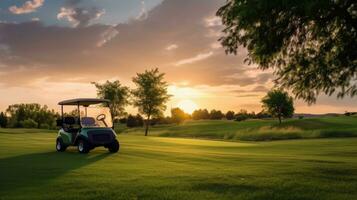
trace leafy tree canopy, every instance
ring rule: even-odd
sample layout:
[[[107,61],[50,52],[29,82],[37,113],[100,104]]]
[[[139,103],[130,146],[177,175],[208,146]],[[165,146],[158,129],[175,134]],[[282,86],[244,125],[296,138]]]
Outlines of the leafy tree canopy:
[[[145,135],[147,135],[149,127],[151,117],[160,116],[162,112],[166,110],[166,106],[165,104],[169,99],[172,96],[168,94],[167,90],[168,84],[164,80],[164,73],[159,72],[158,68],[156,68],[151,70],[147,70],[143,73],[137,73],[136,77],[132,79],[136,86],[137,87],[132,91],[133,99],[133,105],[139,109],[139,113],[146,115],[145,131]]]
[[[234,115],[235,115],[234,111],[227,111],[227,113],[225,115],[226,119],[229,120],[233,120],[234,119]]]
[[[236,54],[239,44],[248,49],[247,63],[257,63],[261,69],[274,68],[277,76],[276,81],[277,85],[291,89],[297,98],[301,98],[310,103],[315,102],[318,94],[323,93],[330,95],[337,92],[339,98],[348,95],[353,96],[357,94],[356,78],[357,74],[357,4],[355,0],[305,0],[293,1],[271,0],[227,0],[227,3],[218,10],[217,15],[222,18],[222,22],[225,27],[223,31],[225,35],[220,39],[227,52]]]
[[[107,99],[111,101],[109,107],[113,118],[119,117],[125,114],[125,106],[129,104],[129,94],[130,96],[129,88],[125,86],[122,86],[119,80],[117,80],[113,82],[107,81],[103,84],[98,83],[94,82],[91,84],[94,84],[97,89],[97,96],[100,98]]]
[[[292,117],[294,113],[294,111],[293,98],[288,95],[288,93],[281,90],[272,90],[267,93],[267,95],[262,99],[263,107],[264,109],[274,117],[278,117],[279,121],[279,123],[281,123],[281,119],[282,117],[287,118]]]
[[[171,109],[171,117],[173,122],[179,124],[183,122],[187,117],[187,115],[184,111],[179,108],[175,108]]]

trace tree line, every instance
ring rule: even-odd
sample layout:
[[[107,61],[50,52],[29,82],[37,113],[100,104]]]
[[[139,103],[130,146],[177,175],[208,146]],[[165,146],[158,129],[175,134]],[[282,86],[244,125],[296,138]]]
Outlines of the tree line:
[[[48,109],[47,105],[42,106],[36,103],[32,103],[30,104],[16,104],[8,106],[5,112],[0,112],[0,127],[21,128],[31,128],[52,129],[56,129],[56,120],[59,116],[59,114],[53,110]]]
[[[172,123],[181,124],[185,119],[200,120],[208,119],[213,120],[218,120],[223,119],[241,121],[248,119],[258,119],[272,117],[278,117],[280,124],[282,118],[292,117],[294,111],[293,100],[287,93],[279,89],[273,89],[262,99],[263,111],[256,114],[254,112],[250,113],[244,110],[238,112],[230,111],[224,113],[220,110],[213,109],[209,111],[206,109],[199,109],[194,111],[191,115],[178,108],[171,109],[171,117],[164,117],[163,113],[166,109],[166,102],[172,97],[168,93],[167,89],[168,85],[164,78],[165,74],[160,72],[157,68],[136,74],[132,80],[135,85],[134,90],[121,84],[119,80],[113,81],[107,81],[103,84],[91,82],[97,89],[97,97],[110,100],[109,108],[114,120],[125,124],[129,127],[145,126],[145,135],[148,135],[149,127],[156,124],[168,124]],[[0,127],[37,128],[51,129],[55,128],[55,121],[60,115],[53,110],[49,110],[47,106],[42,106],[38,104],[16,104],[8,106],[6,113],[0,113]],[[128,115],[125,111],[126,105],[132,105],[138,109],[138,115]]]
[[[242,121],[250,119],[263,119],[275,117],[279,120],[279,123],[281,123],[282,118],[291,118],[294,113],[293,99],[288,94],[288,93],[281,90],[271,90],[261,101],[263,105],[263,110],[258,113],[252,112],[242,109],[238,112],[235,112],[230,110],[224,113],[220,110],[213,109],[209,111],[206,109],[200,109],[194,110],[192,114],[186,114],[183,110],[179,108],[175,108],[171,109],[171,117],[166,117],[158,115],[150,121],[150,125],[163,124],[180,124],[186,120],[220,120],[224,119],[229,120]],[[129,115],[118,120],[120,123],[124,124],[128,127],[141,127],[144,125],[144,121],[143,117],[139,114],[135,115]]]

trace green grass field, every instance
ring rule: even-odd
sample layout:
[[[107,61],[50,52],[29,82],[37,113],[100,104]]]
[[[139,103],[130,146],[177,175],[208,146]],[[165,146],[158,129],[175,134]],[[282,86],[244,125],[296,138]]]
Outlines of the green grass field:
[[[0,129],[0,199],[147,199],[267,199],[316,200],[323,199],[348,200],[357,199],[357,138],[341,138],[286,140],[266,142],[232,142],[162,137],[147,137],[141,136],[133,130],[126,130],[126,134],[120,134],[121,149],[119,154],[110,154],[103,148],[97,148],[86,155],[81,155],[73,148],[69,148],[66,152],[60,153],[54,151],[56,133],[42,130],[10,129]],[[207,133],[224,133],[235,127],[240,123],[229,124],[224,131],[215,129],[218,124],[227,122],[206,122],[195,122],[207,125],[199,128],[192,122],[186,125],[186,133],[180,126],[166,127],[176,134],[183,133],[192,134],[200,132]],[[254,128],[256,123],[265,123],[270,126],[266,120],[259,122],[244,122],[245,129]],[[311,125],[301,124],[301,129],[311,130]],[[164,127],[154,128],[154,134],[158,134]],[[343,125],[337,126],[331,122],[331,127],[338,129]],[[303,122],[287,122],[295,125]],[[320,128],[327,128],[324,123]],[[345,129],[349,128],[344,121]],[[312,129],[317,129],[315,124]]]
[[[293,119],[285,120],[280,126],[276,120],[252,120],[241,122],[222,120],[218,120],[214,121],[210,120],[206,121],[187,121],[180,125],[160,125],[152,127],[150,135],[168,137],[174,137],[197,138],[205,139],[226,140],[256,141],[277,140],[311,138],[324,138],[347,137],[357,137],[357,117],[349,117],[342,116],[338,117],[309,118],[305,119]],[[118,132],[125,134],[135,135],[136,134],[142,135],[144,131],[142,128],[127,128],[122,125],[118,125],[117,128]]]

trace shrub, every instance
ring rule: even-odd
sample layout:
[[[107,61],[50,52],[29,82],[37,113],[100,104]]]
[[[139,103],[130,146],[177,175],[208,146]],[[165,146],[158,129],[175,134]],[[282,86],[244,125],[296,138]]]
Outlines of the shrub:
[[[322,132],[321,130],[320,137],[325,138],[330,138],[347,137],[353,137],[357,136],[357,133],[355,131],[343,130],[323,130]]]
[[[24,128],[36,128],[38,127],[38,123],[32,119],[27,119],[25,120],[20,122],[21,126]]]
[[[244,121],[248,119],[248,116],[247,115],[237,114],[235,117],[235,121]]]
[[[42,129],[51,129],[50,125],[46,124],[41,124],[39,128]]]

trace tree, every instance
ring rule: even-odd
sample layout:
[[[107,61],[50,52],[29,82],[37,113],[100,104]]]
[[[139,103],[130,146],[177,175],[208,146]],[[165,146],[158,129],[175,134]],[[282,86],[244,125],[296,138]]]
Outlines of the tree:
[[[198,109],[200,110],[195,110],[192,114],[192,118],[195,120],[206,119],[210,119],[210,115],[207,109]]]
[[[233,120],[234,118],[234,113],[235,115],[234,111],[228,111],[225,115],[226,119],[229,120]]]
[[[357,94],[356,76],[357,72],[357,8],[355,0],[346,0],[336,1],[330,0],[298,1],[277,1],[263,0],[259,1],[247,0],[227,0],[226,4],[217,11],[217,15],[222,18],[222,22],[225,27],[223,31],[225,35],[219,40],[226,49],[226,53],[236,53],[239,45],[246,47],[248,51],[247,63],[257,63],[261,69],[273,68],[277,76],[276,85],[291,89],[297,98],[303,99],[309,103],[314,103],[318,94],[323,93],[331,95],[337,91],[337,96],[342,98],[346,95],[353,96]]]
[[[288,95],[288,93],[281,90],[272,90],[267,93],[267,95],[262,99],[263,107],[264,109],[274,117],[278,117],[279,121],[279,124],[281,124],[281,118],[283,117],[285,118],[292,117],[294,112],[293,99],[293,98]]]
[[[186,119],[187,115],[184,111],[179,108],[174,108],[172,109],[171,110],[171,117],[173,122],[177,124],[180,124],[181,123]]]
[[[103,84],[95,83],[97,82],[92,82],[92,84],[94,84],[97,89],[97,96],[100,98],[106,99],[110,100],[109,108],[110,108],[111,115],[112,115],[114,119],[118,117],[123,116],[125,113],[125,106],[129,105],[129,100],[128,100],[130,93],[129,88],[125,86],[122,86],[119,80],[117,80],[113,82],[107,81]]]
[[[135,116],[129,114],[127,120],[126,118],[126,123],[127,127],[142,127],[143,125],[143,118],[138,114]]]
[[[212,109],[210,113],[209,116],[210,114],[210,119],[217,120],[221,120],[224,116],[224,114],[219,110],[217,110],[213,109],[213,111]]]
[[[0,128],[3,127],[1,128],[6,128],[7,127],[8,119],[5,113],[3,112],[1,112],[0,115]]]
[[[132,90],[133,100],[133,105],[138,108],[139,112],[140,113],[146,116],[145,127],[145,135],[147,137],[150,124],[150,120],[152,117],[159,116],[166,108],[165,104],[169,99],[172,96],[168,94],[167,90],[168,84],[164,80],[164,73],[159,72],[158,68],[150,70],[147,70],[143,73],[137,73],[136,77],[132,79],[136,86],[136,89]]]

